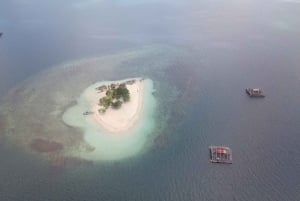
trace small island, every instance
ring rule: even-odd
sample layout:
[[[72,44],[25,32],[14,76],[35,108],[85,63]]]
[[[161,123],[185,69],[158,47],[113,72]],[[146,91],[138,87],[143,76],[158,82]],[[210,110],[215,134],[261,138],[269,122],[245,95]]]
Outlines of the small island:
[[[110,106],[115,109],[119,109],[122,105],[124,103],[130,101],[130,95],[129,91],[126,86],[126,83],[121,83],[123,84],[112,84],[107,87],[103,86],[99,87],[101,89],[105,90],[106,87],[107,89],[106,94],[107,95],[99,99],[99,106],[101,106],[101,108],[97,111],[100,113],[105,113],[106,111]]]
[[[137,78],[131,78],[123,80],[107,81],[97,82],[85,89],[77,100],[77,104],[69,108],[63,115],[63,119],[66,124],[83,130],[84,134],[84,139],[94,150],[86,154],[81,152],[80,156],[86,159],[115,160],[128,157],[138,153],[149,143],[149,137],[152,133],[155,126],[154,114],[156,103],[153,93],[154,89],[152,80],[139,77]],[[81,113],[87,108],[87,112]]]

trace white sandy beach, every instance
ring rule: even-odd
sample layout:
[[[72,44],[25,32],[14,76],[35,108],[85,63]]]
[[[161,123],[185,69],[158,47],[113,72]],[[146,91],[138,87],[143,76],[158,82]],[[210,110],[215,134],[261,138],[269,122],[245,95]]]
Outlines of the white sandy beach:
[[[103,129],[110,133],[118,134],[122,134],[127,133],[137,124],[140,117],[142,111],[144,91],[144,82],[137,79],[135,83],[130,85],[128,83],[126,86],[129,91],[130,95],[130,101],[124,104],[118,109],[108,108],[104,114],[97,112],[100,108],[99,103],[99,99],[105,96],[105,91],[100,93],[95,90],[95,94],[94,99],[92,110],[94,113],[93,118],[99,125]]]

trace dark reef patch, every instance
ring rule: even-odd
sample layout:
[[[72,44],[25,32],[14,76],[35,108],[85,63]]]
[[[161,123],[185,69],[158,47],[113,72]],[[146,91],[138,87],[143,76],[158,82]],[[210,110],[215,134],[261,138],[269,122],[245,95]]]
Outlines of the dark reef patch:
[[[34,150],[38,152],[43,153],[55,152],[60,151],[64,149],[64,147],[62,143],[54,142],[56,141],[51,141],[38,138],[40,139],[35,139],[31,142],[30,147]]]

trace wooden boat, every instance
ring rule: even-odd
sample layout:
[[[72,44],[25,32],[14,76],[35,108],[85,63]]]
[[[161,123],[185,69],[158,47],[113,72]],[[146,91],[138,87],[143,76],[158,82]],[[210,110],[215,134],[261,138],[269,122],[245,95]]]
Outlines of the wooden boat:
[[[248,88],[247,87],[246,92],[250,97],[265,97],[263,90],[260,88]]]
[[[84,115],[90,115],[95,113],[91,111],[87,111],[82,114]]]

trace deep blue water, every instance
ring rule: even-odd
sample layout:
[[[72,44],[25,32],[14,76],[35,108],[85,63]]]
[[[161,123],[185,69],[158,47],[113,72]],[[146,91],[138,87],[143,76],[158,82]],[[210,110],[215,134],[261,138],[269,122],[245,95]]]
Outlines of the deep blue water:
[[[68,1],[62,4],[58,1],[53,1],[43,4],[33,1],[6,1],[0,9],[0,32],[5,32],[0,41],[0,94],[5,94],[10,88],[40,71],[62,62],[89,56],[105,54],[155,44],[163,44],[191,51],[190,55],[174,59],[174,64],[169,70],[168,82],[180,83],[190,79],[191,83],[188,88],[179,89],[185,94],[173,107],[174,112],[180,103],[184,104],[184,116],[174,115],[171,120],[169,131],[163,146],[154,149],[145,154],[120,162],[96,164],[90,167],[84,167],[61,171],[52,170],[45,162],[35,160],[10,144],[1,143],[0,160],[0,200],[113,200],[131,201],[140,200],[150,201],[230,200],[246,201],[253,200],[300,200],[300,147],[300,110],[299,106],[300,94],[300,4],[277,1],[222,1],[145,1],[140,2],[134,1],[110,1],[82,3],[84,1]],[[234,163],[230,165],[217,165],[208,163],[208,146],[213,144],[223,144],[232,147]],[[249,99],[243,89],[250,86],[263,87],[267,95],[265,99]]]

